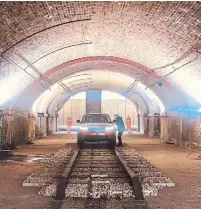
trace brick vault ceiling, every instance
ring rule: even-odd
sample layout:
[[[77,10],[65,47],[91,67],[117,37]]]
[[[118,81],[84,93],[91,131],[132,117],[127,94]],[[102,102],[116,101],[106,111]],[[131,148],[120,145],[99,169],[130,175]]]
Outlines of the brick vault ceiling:
[[[11,102],[5,105],[14,104],[21,106],[22,98],[27,98],[31,105],[35,99],[56,82],[73,72],[86,69],[104,70],[109,69],[126,74],[141,81],[146,86],[155,92],[167,107],[174,105],[185,105],[198,107],[201,102],[201,97],[199,92],[201,73],[201,62],[200,58],[201,46],[201,2],[196,2],[1,2],[0,9],[0,51],[1,55],[0,64],[0,89],[10,86],[8,94],[13,96]],[[155,85],[161,79],[163,83],[162,88]]]
[[[139,108],[140,106],[141,112],[146,113],[152,114],[158,112],[163,112],[164,108],[163,104],[157,98],[157,97],[148,90],[145,91],[144,86],[139,82],[134,85],[134,79],[124,74],[106,70],[89,70],[83,72],[77,73],[62,79],[62,80],[51,87],[51,91],[48,90],[41,95],[34,103],[32,110],[33,113],[40,112],[46,112],[47,109],[50,113],[54,114],[55,109],[60,109],[65,103],[69,98],[77,92],[83,91],[87,89],[98,89],[105,90],[118,93],[127,98],[132,102]],[[116,82],[109,82],[113,79]],[[132,85],[132,89],[128,88]],[[61,82],[62,86],[59,85]]]

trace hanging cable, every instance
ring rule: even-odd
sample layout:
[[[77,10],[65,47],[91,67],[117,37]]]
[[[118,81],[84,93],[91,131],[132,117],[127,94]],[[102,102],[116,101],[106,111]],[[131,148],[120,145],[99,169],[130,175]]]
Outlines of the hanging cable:
[[[156,82],[152,84],[147,86],[145,89],[146,91],[146,89],[151,87],[155,85],[159,82],[160,82],[165,78],[172,74],[183,67],[190,64],[200,58],[201,58],[201,52],[196,52],[200,54],[195,58],[192,60],[191,60],[188,62],[177,68],[176,69],[173,65],[173,69],[175,69],[164,76],[159,80]]]

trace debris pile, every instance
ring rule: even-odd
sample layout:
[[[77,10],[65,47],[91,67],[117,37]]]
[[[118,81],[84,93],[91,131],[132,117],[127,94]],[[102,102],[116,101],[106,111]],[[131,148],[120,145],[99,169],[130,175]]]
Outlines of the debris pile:
[[[153,165],[149,162],[142,156],[141,156],[132,148],[127,146],[122,149],[117,150],[121,155],[128,165],[139,179],[141,183],[144,196],[157,196],[158,194],[158,190],[163,188],[164,187],[174,187],[175,183],[171,181],[171,179],[167,177],[161,172]]]
[[[27,177],[27,179],[23,182],[23,186],[27,186],[40,187],[49,185],[55,182],[56,184],[57,180],[63,171],[65,167],[65,166],[69,161],[70,160],[73,153],[73,148],[71,147],[67,147],[69,148],[63,148],[59,150],[56,154],[45,163],[42,165],[41,169],[37,172],[33,173]]]

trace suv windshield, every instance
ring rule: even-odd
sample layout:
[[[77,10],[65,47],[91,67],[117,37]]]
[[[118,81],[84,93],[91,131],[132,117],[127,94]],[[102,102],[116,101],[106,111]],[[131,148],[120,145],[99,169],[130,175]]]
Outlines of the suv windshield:
[[[95,115],[85,115],[82,120],[82,123],[110,123],[111,121],[108,115],[104,115],[99,114]]]

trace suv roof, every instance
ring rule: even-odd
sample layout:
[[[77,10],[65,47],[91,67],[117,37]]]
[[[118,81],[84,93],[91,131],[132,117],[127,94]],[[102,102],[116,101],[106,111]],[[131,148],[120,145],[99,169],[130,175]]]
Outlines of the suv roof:
[[[108,118],[108,122],[111,122],[111,119],[109,115],[108,114],[100,113],[88,113],[84,115],[82,119],[83,122],[85,118],[91,117],[95,116],[95,119],[97,114],[98,118],[101,118],[103,116]]]
[[[92,114],[96,115],[95,114],[107,115],[109,114],[101,113],[87,113],[84,115],[94,115]]]

